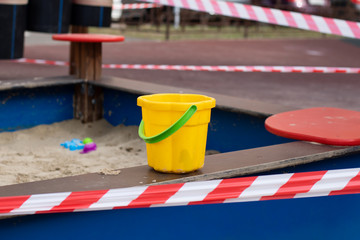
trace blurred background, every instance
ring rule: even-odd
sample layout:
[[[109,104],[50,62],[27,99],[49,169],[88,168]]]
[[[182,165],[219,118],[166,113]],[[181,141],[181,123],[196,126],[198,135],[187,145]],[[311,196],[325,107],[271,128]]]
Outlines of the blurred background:
[[[143,38],[145,33],[147,38],[154,39],[160,39],[164,38],[178,40],[199,38],[198,34],[201,34],[201,39],[216,39],[220,38],[225,39],[252,38],[257,38],[298,37],[324,37],[323,34],[316,33],[266,24],[252,21],[216,15],[189,10],[171,7],[159,6],[154,8],[140,9],[121,9],[122,4],[130,4],[139,2],[132,0],[114,0],[113,5],[112,16],[113,28],[123,33],[136,37]],[[327,17],[355,21],[359,21],[360,15],[360,0],[227,0],[231,2],[241,3],[292,11]]]

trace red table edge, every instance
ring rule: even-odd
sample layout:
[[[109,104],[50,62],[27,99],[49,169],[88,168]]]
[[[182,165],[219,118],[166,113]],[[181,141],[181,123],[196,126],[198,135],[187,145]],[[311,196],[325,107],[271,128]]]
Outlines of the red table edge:
[[[99,34],[79,33],[69,33],[65,34],[56,34],[52,35],[52,39],[55,40],[61,41],[80,42],[98,43],[105,42],[121,42],[125,40],[124,36],[111,35],[105,34]]]
[[[267,125],[265,120],[265,126],[266,130],[275,135],[281,137],[297,140],[310,142],[314,142],[322,144],[330,145],[335,146],[353,146],[360,145],[360,138],[358,139],[348,140],[340,139],[342,140],[331,138],[323,138],[314,136],[310,136],[305,134],[301,134],[297,133],[298,134],[293,134],[288,132],[273,128],[271,126]]]

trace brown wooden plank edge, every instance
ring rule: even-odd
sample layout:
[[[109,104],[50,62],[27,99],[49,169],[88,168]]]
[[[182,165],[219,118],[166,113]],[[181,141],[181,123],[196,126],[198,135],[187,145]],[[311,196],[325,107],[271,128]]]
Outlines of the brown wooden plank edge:
[[[8,90],[20,88],[30,88],[45,87],[56,86],[67,85],[83,83],[83,79],[78,79],[72,76],[58,76],[60,77],[34,78],[30,79],[12,80],[0,80],[0,91],[3,90]]]
[[[117,175],[105,175],[98,173],[94,173],[62,178],[5,186],[0,186],[0,196],[13,196],[60,192],[65,192],[95,190],[119,188],[129,187],[143,185],[148,185],[206,180],[236,177],[259,173],[276,169],[320,161],[327,159],[350,154],[355,154],[360,152],[360,146],[352,147],[337,147],[325,145],[321,145],[304,142],[293,142],[282,144],[226,153],[206,156],[204,167],[197,171],[186,174],[173,174],[159,173],[151,169],[148,165],[122,169]]]

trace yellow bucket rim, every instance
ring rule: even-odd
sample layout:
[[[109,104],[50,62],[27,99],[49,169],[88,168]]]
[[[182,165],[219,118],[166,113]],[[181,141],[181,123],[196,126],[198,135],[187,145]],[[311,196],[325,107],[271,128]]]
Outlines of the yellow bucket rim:
[[[201,110],[214,108],[216,104],[216,100],[214,98],[203,95],[195,94],[171,93],[163,93],[159,94],[144,95],[137,98],[137,105],[148,109],[164,111],[185,111],[192,105],[196,105],[197,109]],[[176,101],[163,101],[155,100],[162,97],[167,97],[177,99],[175,98],[189,99],[194,98],[197,100],[191,101],[182,102]]]

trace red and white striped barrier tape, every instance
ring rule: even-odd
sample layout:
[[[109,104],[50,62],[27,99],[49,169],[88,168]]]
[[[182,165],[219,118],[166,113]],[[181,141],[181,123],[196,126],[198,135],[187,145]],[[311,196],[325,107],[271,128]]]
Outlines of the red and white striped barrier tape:
[[[18,59],[12,60],[13,62],[24,63],[36,64],[45,65],[62,66],[69,66],[69,63],[64,61],[56,61],[40,59],[34,59],[24,58],[20,58],[22,59]]]
[[[352,194],[356,194],[360,193],[360,168],[348,169],[274,175],[195,182],[186,183],[135,187],[105,190],[41,194],[22,196],[0,197],[0,216],[64,212],[103,210],[130,208],[140,208],[174,206],[201,204],[228,203],[284,199],[304,198],[313,197]]]
[[[126,69],[149,70],[166,70],[189,71],[199,71],[222,72],[266,72],[289,73],[336,73],[359,74],[360,72],[360,68],[342,67],[325,67],[317,66],[313,67],[307,66],[206,66],[184,65],[164,65],[142,64],[103,64],[102,67],[108,69]],[[47,65],[68,66],[69,64],[68,62],[60,61],[54,61],[38,59],[31,59],[23,58],[21,59],[13,60],[16,62],[23,63],[27,63]]]
[[[350,68],[342,67],[338,68],[334,67],[318,67],[296,66],[206,66],[184,65],[152,65],[130,64],[118,64],[120,65],[112,64],[103,64],[103,68],[112,69],[129,69],[152,70],[167,70],[190,71],[199,71],[222,72],[267,72],[290,73],[360,73],[360,68]]]
[[[272,24],[296,28],[329,34],[333,34],[353,38],[360,38],[360,22],[356,22],[329,18],[313,15],[262,7],[243,4],[216,0],[141,0],[143,1],[165,5],[174,6],[191,10],[232,17],[262,22]]]
[[[158,4],[146,3],[136,3],[134,4],[114,4],[112,8],[112,9],[116,10],[120,10],[137,9],[143,9],[154,8],[158,8],[162,6]]]

